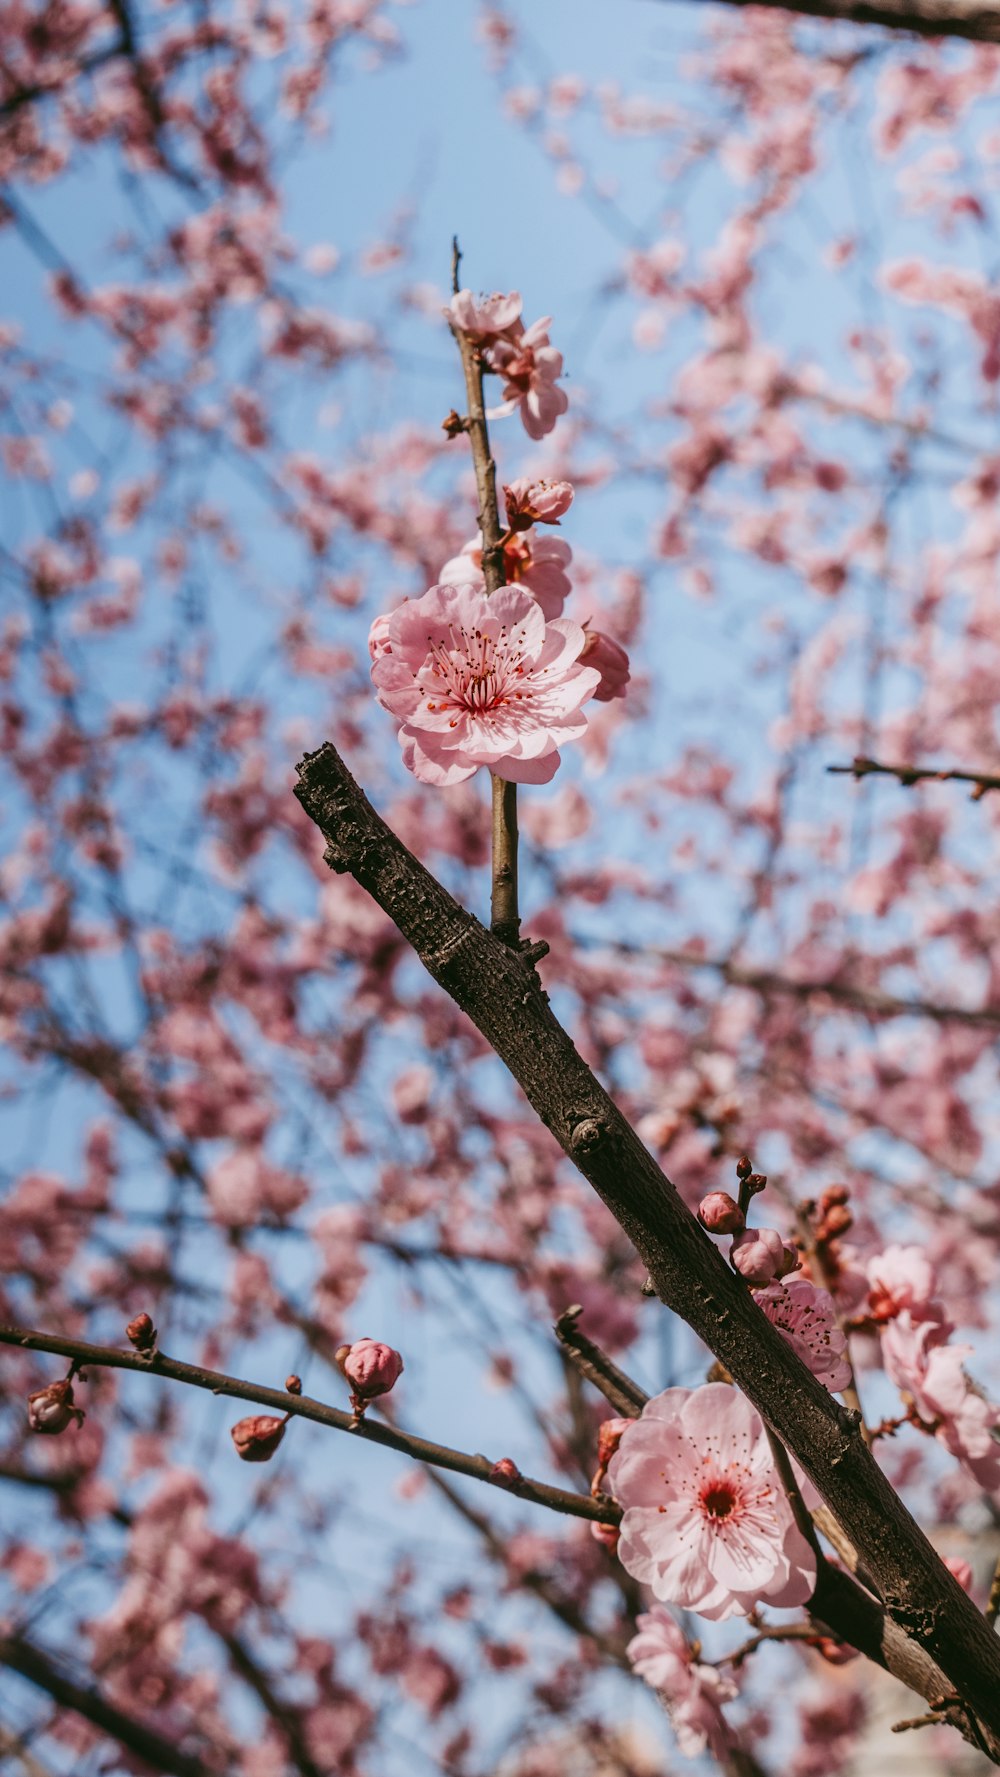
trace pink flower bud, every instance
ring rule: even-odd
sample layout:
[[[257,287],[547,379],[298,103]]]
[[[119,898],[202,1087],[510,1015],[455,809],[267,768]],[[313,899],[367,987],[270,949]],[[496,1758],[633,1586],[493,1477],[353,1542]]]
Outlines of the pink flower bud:
[[[72,1383],[67,1379],[54,1382],[30,1395],[28,1401],[28,1421],[31,1430],[39,1434],[57,1435],[66,1430],[71,1423],[82,1424],[85,1416],[83,1411],[75,1407]]]
[[[157,1331],[148,1313],[142,1312],[126,1325],[126,1335],[132,1345],[140,1352],[150,1352],[156,1347]]]
[[[579,658],[580,662],[596,669],[601,674],[601,682],[593,694],[594,701],[609,701],[625,695],[625,687],[630,678],[629,657],[622,647],[602,632],[592,629],[585,622],[586,641]]]
[[[603,1421],[598,1429],[598,1461],[601,1469],[605,1469],[617,1450],[624,1433],[635,1421],[624,1417],[616,1417]]]
[[[231,1436],[240,1459],[249,1462],[268,1462],[279,1447],[285,1433],[286,1419],[264,1414],[246,1417],[235,1424],[231,1429]]]
[[[338,1366],[352,1387],[352,1403],[356,1411],[362,1411],[368,1401],[391,1391],[404,1368],[402,1356],[388,1345],[365,1337],[346,1348],[341,1347],[336,1356]]]
[[[507,1489],[516,1489],[522,1478],[521,1472],[511,1458],[504,1457],[498,1460],[491,1468],[489,1479],[495,1484]]]
[[[592,1521],[590,1525],[590,1531],[593,1538],[614,1554],[617,1550],[620,1537],[620,1532],[617,1526]]]
[[[302,1392],[302,1383],[301,1379],[298,1375],[293,1373],[286,1377],[285,1385],[286,1391],[296,1396],[300,1396]]]
[[[973,1581],[973,1572],[969,1562],[959,1557],[950,1556],[944,1558],[944,1564],[956,1579],[965,1592],[971,1592]]]
[[[736,1234],[742,1233],[745,1227],[745,1217],[737,1202],[727,1193],[722,1191],[714,1191],[703,1197],[697,1212],[699,1221],[706,1230],[715,1235]]]
[[[812,1644],[827,1663],[837,1666],[844,1665],[860,1657],[858,1650],[846,1643],[839,1642],[830,1637],[820,1635]]]
[[[567,511],[574,497],[573,485],[565,481],[550,482],[542,480],[532,481],[526,478],[520,478],[503,488],[508,528],[515,532],[529,529],[533,523],[539,522],[557,525],[562,514]]]
[[[732,1264],[750,1285],[764,1285],[798,1267],[798,1255],[786,1245],[777,1230],[765,1228],[747,1229],[734,1239],[730,1254]]]

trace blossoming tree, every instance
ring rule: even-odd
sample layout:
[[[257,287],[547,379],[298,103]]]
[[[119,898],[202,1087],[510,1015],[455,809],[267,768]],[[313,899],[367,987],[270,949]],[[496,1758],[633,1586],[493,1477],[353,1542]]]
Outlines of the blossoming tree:
[[[639,92],[598,8],[544,24],[493,7],[462,23],[435,0],[399,19],[381,0],[155,7],[50,3],[9,8],[0,30],[0,239],[9,268],[0,337],[4,473],[0,927],[5,1155],[0,1217],[0,1765],[36,1774],[114,1770],[277,1777],[430,1770],[456,1777],[653,1777],[703,1755],[737,1777],[878,1767],[878,1704],[948,1768],[1000,1763],[1000,1412],[989,1339],[997,1317],[995,899],[990,864],[1000,780],[996,403],[1000,318],[990,267],[1000,29],[991,11],[935,0],[759,9],[665,8],[671,58]],[[478,191],[458,216],[474,289],[438,229],[426,175],[373,243],[369,116],[398,178],[410,104],[417,132],[442,117],[448,158]],[[549,65],[571,21],[584,72]],[[325,140],[331,87],[349,137]],[[503,140],[500,189],[477,152]],[[532,321],[515,278],[555,312]],[[474,84],[475,131],[455,111]]]

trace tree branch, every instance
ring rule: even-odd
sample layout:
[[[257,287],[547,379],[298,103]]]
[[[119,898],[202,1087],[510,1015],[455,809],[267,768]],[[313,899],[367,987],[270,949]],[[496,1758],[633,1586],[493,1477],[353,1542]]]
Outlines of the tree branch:
[[[494,1479],[494,1462],[482,1455],[462,1452],[328,1405],[305,1396],[296,1396],[167,1357],[159,1350],[151,1360],[138,1354],[13,1326],[0,1326],[0,1344],[63,1355],[73,1361],[78,1372],[88,1367],[120,1369],[180,1382],[218,1395],[248,1401],[294,1417],[300,1417],[396,1451],[412,1459],[492,1484],[525,1500],[574,1516],[605,1523],[618,1523],[621,1514],[606,1503],[525,1477]]]
[[[218,1765],[209,1766],[196,1756],[185,1752],[158,1733],[111,1703],[95,1688],[77,1684],[62,1673],[46,1652],[22,1637],[13,1634],[0,1637],[0,1662],[46,1693],[59,1705],[83,1717],[149,1766],[173,1777],[218,1777]]]
[[[378,817],[329,743],[299,764],[298,799],[327,839],[326,860],[333,869],[348,872],[394,920],[432,975],[494,1047],[544,1122],[632,1239],[662,1300],[692,1326],[800,1463],[840,1521],[878,1585],[889,1616],[904,1641],[909,1635],[929,1654],[1000,1741],[1000,1643],[942,1561],[876,1464],[861,1437],[857,1422],[812,1375],[753,1301],[557,1023],[530,961],[502,944],[452,898]],[[882,1612],[872,1599],[879,1623],[875,1644],[881,1646]]]
[[[938,782],[959,781],[973,785],[972,800],[979,800],[990,791],[1000,790],[1000,775],[984,772],[958,769],[883,763],[859,754],[850,765],[831,765],[826,768],[829,775],[849,775],[857,780],[874,775],[894,777],[903,787],[911,787],[920,782]]]
[[[925,37],[955,37],[987,43],[1000,43],[1000,10],[996,6],[976,4],[974,0],[812,0],[811,0],[727,0],[727,4],[740,8],[759,4],[795,14],[885,27],[890,30],[912,33]]]

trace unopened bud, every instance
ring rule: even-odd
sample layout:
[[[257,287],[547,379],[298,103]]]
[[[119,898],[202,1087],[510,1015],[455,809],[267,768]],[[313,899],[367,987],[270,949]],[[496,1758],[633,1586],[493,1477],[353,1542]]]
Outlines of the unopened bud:
[[[615,1417],[602,1422],[598,1429],[598,1460],[601,1468],[605,1469],[617,1451],[623,1434],[635,1421],[624,1417]]]
[[[831,1665],[839,1666],[849,1663],[860,1656],[858,1650],[849,1644],[837,1641],[827,1636],[819,1636],[809,1644],[814,1646],[824,1660]]]
[[[285,1388],[288,1393],[297,1396],[301,1395],[302,1391],[302,1382],[300,1377],[293,1373],[286,1378]]]
[[[28,1421],[31,1430],[39,1434],[57,1435],[66,1430],[71,1423],[82,1424],[85,1416],[82,1410],[75,1407],[72,1383],[66,1379],[51,1383],[42,1389],[31,1394],[28,1399]]]
[[[832,1240],[845,1233],[852,1227],[853,1217],[850,1209],[845,1206],[835,1204],[825,1210],[823,1217],[820,1233],[822,1240]]]
[[[832,1205],[843,1205],[847,1203],[849,1198],[849,1188],[842,1184],[829,1187],[822,1193],[820,1204],[822,1210],[827,1211]]]
[[[404,1368],[402,1356],[389,1345],[365,1337],[349,1346],[339,1348],[335,1356],[335,1361],[352,1388],[352,1406],[360,1413],[367,1402],[391,1391]]]
[[[617,1551],[620,1536],[620,1532],[617,1526],[606,1524],[593,1520],[590,1525],[590,1531],[593,1538],[600,1543],[612,1553]]]
[[[753,1171],[753,1167],[751,1159],[746,1154],[736,1163],[736,1169],[737,1175],[741,1181],[747,1179]]]
[[[240,1420],[231,1429],[231,1436],[238,1455],[244,1462],[268,1462],[279,1447],[285,1432],[286,1420],[272,1415],[254,1415]]]
[[[745,1226],[745,1217],[737,1202],[725,1191],[712,1191],[703,1198],[698,1209],[698,1219],[706,1230],[715,1235],[735,1234],[742,1232]]]
[[[453,408],[442,423],[442,429],[448,438],[452,439],[460,435],[467,430],[467,421],[459,415]]]
[[[135,1349],[143,1353],[150,1352],[156,1347],[157,1331],[149,1314],[142,1312],[126,1325],[126,1336]]]
[[[492,1465],[489,1478],[495,1485],[511,1490],[516,1489],[522,1479],[522,1475],[516,1464],[508,1456],[500,1459]]]
[[[776,1230],[765,1227],[746,1230],[734,1239],[730,1254],[732,1264],[748,1283],[754,1286],[764,1285],[798,1267],[798,1256],[791,1247],[786,1246],[781,1236]]]

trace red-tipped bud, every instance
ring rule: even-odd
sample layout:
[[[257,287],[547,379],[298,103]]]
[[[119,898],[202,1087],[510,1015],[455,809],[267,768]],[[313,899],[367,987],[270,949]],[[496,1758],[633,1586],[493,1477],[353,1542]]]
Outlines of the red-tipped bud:
[[[74,1395],[71,1381],[67,1379],[54,1382],[30,1395],[28,1399],[28,1421],[31,1430],[39,1434],[57,1435],[66,1430],[71,1423],[82,1424],[85,1416],[82,1410],[74,1406]]]
[[[532,481],[526,478],[520,478],[512,484],[503,488],[508,528],[515,532],[528,529],[535,522],[557,524],[572,502],[574,493],[572,485],[567,481],[550,482],[542,480]]]
[[[706,1230],[715,1235],[738,1234],[745,1229],[745,1217],[737,1202],[725,1191],[712,1191],[703,1198],[697,1212],[699,1221]]]
[[[602,1422],[598,1429],[598,1461],[601,1469],[605,1469],[617,1451],[623,1434],[634,1421],[628,1418],[616,1417]]]
[[[231,1427],[231,1436],[238,1455],[244,1462],[267,1462],[274,1455],[284,1436],[286,1425],[285,1419],[263,1414],[246,1417]]]
[[[852,1227],[853,1217],[850,1209],[845,1206],[835,1204],[825,1210],[818,1236],[825,1241],[832,1240],[845,1233]]]
[[[131,1344],[139,1351],[145,1353],[156,1349],[157,1331],[149,1314],[142,1312],[126,1325],[126,1335]]]
[[[745,1155],[736,1163],[736,1169],[738,1178],[742,1181],[748,1178],[753,1170],[752,1162],[749,1156]]]
[[[617,1526],[591,1521],[590,1530],[593,1539],[600,1543],[612,1553],[617,1551],[620,1536],[620,1532]]]
[[[516,1464],[508,1456],[500,1459],[492,1465],[489,1478],[494,1484],[506,1489],[513,1490],[518,1486],[522,1479],[522,1475]]]
[[[825,1212],[835,1205],[843,1205],[847,1203],[849,1198],[849,1188],[842,1184],[829,1187],[822,1194],[820,1202],[821,1210]]]
[[[404,1368],[402,1356],[389,1345],[365,1337],[346,1348],[341,1347],[334,1358],[352,1388],[352,1403],[358,1411],[369,1401],[391,1391]]]
[[[286,1378],[285,1388],[288,1393],[297,1396],[301,1395],[302,1391],[302,1382],[300,1377],[293,1373]]]

